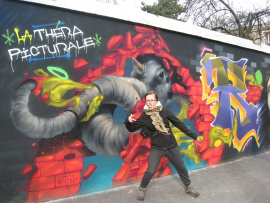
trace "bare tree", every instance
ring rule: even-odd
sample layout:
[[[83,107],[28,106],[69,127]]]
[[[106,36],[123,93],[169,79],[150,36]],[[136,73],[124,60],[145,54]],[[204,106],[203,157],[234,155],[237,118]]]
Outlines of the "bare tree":
[[[228,0],[225,3],[225,0],[186,0],[185,4],[183,5],[186,9],[186,13],[185,20],[192,20],[194,24],[198,25],[198,26],[217,31],[232,35],[251,40],[255,43],[260,43],[264,42],[264,33],[270,31],[270,10],[267,6],[258,9],[254,8],[251,10],[246,10],[238,11],[232,1]]]

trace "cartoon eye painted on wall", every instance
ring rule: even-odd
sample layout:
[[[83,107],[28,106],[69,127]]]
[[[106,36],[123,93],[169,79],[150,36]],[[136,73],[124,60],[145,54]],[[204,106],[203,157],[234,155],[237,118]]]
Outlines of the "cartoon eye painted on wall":
[[[159,77],[162,78],[164,78],[165,74],[163,71],[160,73],[159,72]]]

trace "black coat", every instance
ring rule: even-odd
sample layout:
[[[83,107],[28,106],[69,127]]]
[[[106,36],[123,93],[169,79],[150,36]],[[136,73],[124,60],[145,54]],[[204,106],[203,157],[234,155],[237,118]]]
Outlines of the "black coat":
[[[127,129],[131,132],[133,132],[141,128],[145,127],[150,132],[149,136],[151,140],[151,144],[152,148],[161,149],[166,150],[164,149],[169,149],[175,147],[177,147],[177,143],[173,134],[172,133],[169,123],[169,121],[176,127],[188,136],[194,139],[197,139],[198,135],[194,133],[181,121],[168,109],[167,108],[163,108],[159,113],[167,129],[168,127],[169,129],[169,135],[166,135],[161,133],[157,133],[155,126],[152,124],[152,120],[150,116],[146,115],[144,111],[141,116],[134,122],[129,122],[128,117],[125,121],[125,125]]]

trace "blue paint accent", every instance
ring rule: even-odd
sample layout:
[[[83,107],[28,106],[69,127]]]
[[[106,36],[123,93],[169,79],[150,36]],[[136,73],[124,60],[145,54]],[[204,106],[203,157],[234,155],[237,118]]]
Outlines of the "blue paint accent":
[[[127,116],[126,112],[124,111],[122,107],[118,106],[117,106],[113,114],[114,121],[118,123],[124,123],[125,120]]]
[[[129,58],[126,60],[125,71],[124,77],[130,77],[133,67],[132,64],[132,60]]]
[[[173,115],[176,115],[180,113],[182,107],[178,99],[173,99],[175,100],[171,100],[171,101],[168,105],[167,107],[175,114]]]
[[[47,27],[46,26],[58,25],[58,23],[53,23],[49,24],[37,25],[32,25],[32,28]],[[64,22],[60,22],[59,25],[61,24],[62,25],[66,23]]]
[[[80,189],[77,194],[80,195],[87,193],[92,192],[108,189],[112,188],[113,187],[113,183],[112,181],[116,174],[120,169],[123,162],[122,158],[118,157],[105,157],[98,155],[90,157],[85,157],[83,162],[84,164],[84,171],[82,171],[82,175],[87,168],[89,164],[96,164],[97,168],[94,172],[88,179],[89,180],[82,180]]]
[[[65,57],[69,59],[71,55],[70,54],[66,54],[66,55],[57,56],[53,57],[38,58],[32,58],[34,59],[30,58],[28,60],[30,64],[32,61],[36,61],[49,59],[56,58],[61,58]]]

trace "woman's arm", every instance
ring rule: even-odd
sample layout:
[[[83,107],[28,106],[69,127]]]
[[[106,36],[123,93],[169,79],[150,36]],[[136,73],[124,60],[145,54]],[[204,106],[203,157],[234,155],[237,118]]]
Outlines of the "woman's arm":
[[[170,122],[176,127],[188,136],[194,139],[194,140],[198,138],[199,137],[196,133],[192,132],[189,128],[187,128],[185,124],[181,121],[168,109],[166,109],[167,113],[167,117]]]
[[[130,115],[130,116],[126,118],[125,123],[125,125],[128,130],[128,131],[133,132],[143,127],[144,127],[143,117],[142,115],[137,119],[139,120],[137,120],[133,118],[133,114]]]

